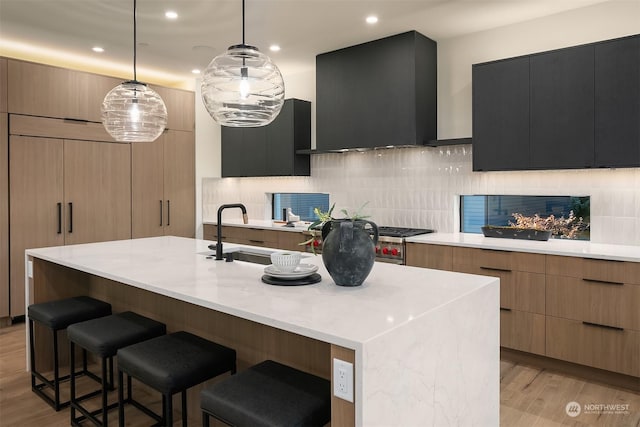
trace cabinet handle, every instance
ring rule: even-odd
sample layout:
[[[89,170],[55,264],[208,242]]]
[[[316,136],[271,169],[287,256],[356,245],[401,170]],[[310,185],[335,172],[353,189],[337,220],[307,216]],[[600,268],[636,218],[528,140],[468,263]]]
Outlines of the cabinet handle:
[[[486,270],[493,271],[506,272],[510,272],[513,270],[508,269],[504,269],[498,268],[488,267],[480,266],[481,269]]]
[[[59,202],[57,204],[57,215],[58,223],[57,230],[57,234],[61,234],[62,232],[62,204],[63,203]]]
[[[160,227],[164,226],[163,225],[163,201],[161,200],[159,201],[160,207]]]
[[[265,242],[261,240],[248,239],[249,242],[254,243],[264,244]]]
[[[481,249],[483,248],[479,249],[482,251],[489,252],[499,252],[506,253],[510,253],[512,252],[508,250],[492,249]]]
[[[586,282],[601,284],[609,285],[613,285],[620,286],[624,285],[624,283],[620,282],[607,281],[594,279],[583,278],[582,280]]]
[[[86,125],[88,124],[88,120],[82,119],[69,118],[65,118],[64,117],[63,122],[70,124],[81,124]]]
[[[509,308],[500,307],[501,312],[502,311],[510,312],[513,311]]]
[[[69,211],[69,227],[68,232],[71,233],[73,232],[73,206],[72,202],[70,202],[68,203]]]
[[[170,200],[167,200],[167,226],[170,226]]]
[[[582,323],[587,326],[597,327],[601,328],[614,330],[619,331],[624,331],[624,328],[606,325],[584,321]]]

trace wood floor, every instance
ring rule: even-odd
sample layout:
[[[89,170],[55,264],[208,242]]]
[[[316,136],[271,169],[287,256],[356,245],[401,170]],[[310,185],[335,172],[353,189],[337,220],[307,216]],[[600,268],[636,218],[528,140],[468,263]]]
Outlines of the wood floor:
[[[640,427],[640,394],[541,369],[534,366],[501,360],[501,388],[500,425],[504,427],[532,427],[577,426],[584,427],[619,426]],[[0,427],[56,427],[69,425],[69,409],[56,412],[30,390],[30,377],[25,370],[25,328],[24,323],[0,329]],[[127,426],[149,426],[152,420],[132,409],[127,414]],[[159,406],[159,398],[134,388],[134,394],[143,402]],[[565,407],[572,401],[578,402],[583,410],[575,419],[566,414]],[[617,409],[627,412],[622,414],[608,413],[596,405],[617,405]],[[111,425],[117,424],[117,413],[111,417]],[[196,414],[191,414],[195,420],[199,419]],[[182,425],[177,420],[175,425]]]

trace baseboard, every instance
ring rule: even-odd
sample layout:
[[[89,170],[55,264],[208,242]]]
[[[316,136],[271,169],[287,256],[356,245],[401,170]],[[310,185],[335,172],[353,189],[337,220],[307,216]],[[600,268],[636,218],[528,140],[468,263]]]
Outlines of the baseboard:
[[[636,392],[640,392],[640,378],[632,376],[586,366],[538,355],[501,347],[500,352],[501,359],[532,365],[542,368],[555,371],[584,379],[630,390]]]

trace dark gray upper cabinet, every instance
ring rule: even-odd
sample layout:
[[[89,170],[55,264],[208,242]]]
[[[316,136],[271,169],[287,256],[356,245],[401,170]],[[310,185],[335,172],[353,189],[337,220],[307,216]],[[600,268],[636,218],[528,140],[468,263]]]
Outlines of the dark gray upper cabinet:
[[[595,167],[629,167],[640,166],[640,36],[600,43],[595,45]]]
[[[474,65],[472,70],[473,80],[473,170],[479,171],[488,170],[516,170],[529,168],[530,155],[529,150],[529,57],[523,57],[514,59]]]
[[[594,159],[594,45],[587,45],[531,56],[530,61],[530,75],[531,137],[530,141],[531,161],[531,169],[585,168],[592,167]]]
[[[318,55],[316,59],[316,95],[317,151],[323,151],[356,148],[372,148],[393,145],[421,145],[436,139],[437,97],[437,46],[435,42],[415,31],[411,31],[382,39]]]
[[[297,99],[287,99],[284,104],[277,118],[267,126],[252,128],[244,128],[222,127],[222,177],[292,176],[310,176],[310,155],[296,153],[297,150],[309,150],[311,142],[311,106],[310,102]]]
[[[488,170],[563,169],[602,167],[640,167],[640,35],[481,64],[473,65],[473,170]]]

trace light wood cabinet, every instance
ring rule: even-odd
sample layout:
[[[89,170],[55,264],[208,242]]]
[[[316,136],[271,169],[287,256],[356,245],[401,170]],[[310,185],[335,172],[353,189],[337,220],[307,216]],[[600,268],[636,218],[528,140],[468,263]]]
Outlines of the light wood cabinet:
[[[277,247],[284,250],[299,251],[306,251],[306,247],[299,244],[307,240],[307,236],[304,235],[300,232],[277,231],[278,245]]]
[[[166,234],[195,237],[195,101],[193,92],[153,86],[167,104],[169,129],[154,144],[117,144],[101,124],[101,105],[107,93],[122,83],[123,79],[0,57],[0,122],[2,126],[0,144],[0,166],[9,173],[0,178],[0,275],[0,318],[9,315],[13,317],[24,314],[24,249],[29,248],[132,238]]]
[[[101,122],[101,105],[106,95],[115,87],[122,83],[123,79],[18,60],[8,59],[8,112],[36,116]],[[167,108],[168,116],[167,128],[176,130],[195,131],[195,99],[194,92],[150,85],[162,98]]]
[[[451,264],[453,271],[499,277],[501,289],[501,346],[628,375],[640,377],[640,263],[588,258],[478,249],[454,246],[407,244],[407,260],[411,265],[445,269]]]
[[[74,244],[126,239],[131,239],[131,187],[130,144],[109,144],[88,141],[64,140],[64,196],[66,211],[66,225],[65,244]]]
[[[306,240],[306,238],[301,232],[281,231],[238,226],[222,226],[222,241],[232,243],[273,248],[295,251],[305,251],[305,247],[298,244]],[[217,241],[217,226],[210,224],[204,224],[203,229],[203,239]]]
[[[11,314],[12,318],[24,314],[24,289],[25,265],[24,250],[28,248],[131,238],[130,146],[123,144],[107,144],[99,142],[18,136],[11,135],[10,140],[10,198]]]
[[[550,275],[547,277],[546,300],[547,314],[552,316],[583,321],[608,326],[633,329],[640,332],[640,286],[631,284],[614,284],[610,282],[596,281],[570,277]]]
[[[491,276],[500,278],[500,296],[501,308],[524,311],[532,313],[545,314],[545,294],[544,255],[468,248],[453,247],[453,271]]]
[[[166,106],[168,115],[167,128],[172,130],[195,131],[195,92],[152,85],[149,86],[160,95]]]
[[[102,124],[77,120],[37,117],[24,115],[11,114],[11,129],[10,133],[13,135],[34,136],[63,139],[72,139],[111,142],[116,142],[107,132]]]
[[[9,153],[8,146],[8,115],[5,113],[0,113],[0,319],[4,318],[9,316],[9,219],[8,155]],[[0,91],[0,99],[4,93]],[[0,58],[0,68],[3,61]],[[2,74],[0,71],[0,78]]]
[[[195,142],[193,132],[167,130],[153,143],[132,144],[132,234],[134,238],[168,235],[187,237],[195,237]]]
[[[452,247],[452,267],[453,271],[497,277],[500,278],[501,338],[501,346],[538,354],[544,354],[545,338],[545,324],[544,320],[545,310],[545,255],[460,247]]]
[[[8,112],[7,104],[8,74],[8,62],[6,58],[0,58],[0,113],[4,113]]]
[[[639,281],[640,263],[623,262],[610,260],[555,256],[548,255],[546,259],[547,279],[546,297],[547,313],[546,323],[548,356],[629,375],[640,376],[640,288]]]
[[[8,108],[10,113],[25,114],[29,115],[87,120],[88,102],[87,94],[89,87],[89,74],[82,72],[39,64],[15,60],[8,60]]]
[[[261,229],[257,228],[241,227],[223,226],[222,234],[223,236],[223,241],[240,244],[273,248],[278,246],[278,232],[273,230]]]
[[[545,355],[545,316],[540,314],[531,313],[517,310],[500,309],[500,342],[501,346],[509,348],[541,355]]]
[[[606,327],[599,326],[579,321],[546,316],[546,356],[593,367],[640,377],[640,332],[631,330]]]
[[[406,245],[406,265],[413,266],[436,269],[441,270],[452,271],[453,249],[451,246],[439,245],[428,245],[408,242]]]
[[[58,139],[10,136],[10,201],[11,205],[10,216],[10,254],[11,264],[10,268],[11,312],[12,317],[24,314],[25,306],[24,293],[25,275],[25,250],[29,248],[64,245],[64,198],[63,141]]]

